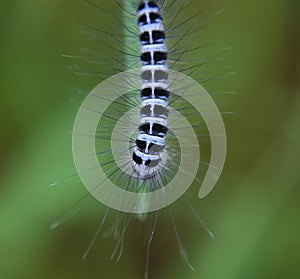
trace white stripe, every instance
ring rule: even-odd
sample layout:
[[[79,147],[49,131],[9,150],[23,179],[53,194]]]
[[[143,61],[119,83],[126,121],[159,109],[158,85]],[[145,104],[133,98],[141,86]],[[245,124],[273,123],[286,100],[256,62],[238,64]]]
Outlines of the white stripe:
[[[153,23],[151,24],[147,24],[143,26],[140,27],[140,32],[141,34],[145,32],[149,32],[149,34],[153,32],[151,31],[160,31],[165,32],[164,27],[162,23]]]
[[[158,70],[164,71],[164,72],[168,73],[168,69],[167,65],[145,65],[143,66],[142,67],[142,72],[149,71],[154,72]]]
[[[161,88],[165,90],[168,90],[169,86],[168,83],[164,82],[146,82],[142,84],[142,89],[151,88]]]
[[[153,13],[157,13],[160,14],[160,9],[158,8],[151,7],[145,6],[145,8],[139,11],[138,12],[138,16],[140,17],[142,15],[153,12]]]
[[[166,127],[168,127],[168,123],[167,120],[157,117],[143,117],[140,122],[140,124],[148,123],[153,124],[158,124],[162,125]]]
[[[137,138],[137,140],[146,141],[148,144],[148,142],[153,143],[157,145],[164,146],[165,144],[165,140],[163,138],[156,136],[145,134],[139,134]]]
[[[138,150],[137,146],[134,151],[136,155],[142,159],[143,161],[152,160],[150,161],[157,160],[161,159],[160,155],[154,155],[146,154]]]
[[[151,53],[159,51],[162,52],[167,52],[167,49],[165,44],[152,44],[150,45],[143,45],[141,49],[141,53],[149,52]]]
[[[142,101],[141,106],[143,107],[149,105],[157,105],[161,106],[165,108],[168,106],[168,102],[161,99],[153,98],[151,99],[149,99]]]

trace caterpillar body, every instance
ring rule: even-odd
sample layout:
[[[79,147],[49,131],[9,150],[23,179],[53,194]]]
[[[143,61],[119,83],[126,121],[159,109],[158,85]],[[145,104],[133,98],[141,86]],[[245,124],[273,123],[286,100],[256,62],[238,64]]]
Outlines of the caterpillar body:
[[[153,176],[158,171],[162,168],[162,160],[161,155],[165,145],[165,140],[168,128],[167,119],[168,121],[168,97],[169,99],[168,82],[167,51],[165,40],[165,33],[159,7],[154,1],[146,1],[138,6],[138,21],[140,32],[140,39],[142,47],[141,51],[142,71],[141,77],[142,81],[141,97],[142,101],[140,113],[142,118],[140,123],[139,134],[136,140],[136,146],[133,155],[134,169],[141,179]]]

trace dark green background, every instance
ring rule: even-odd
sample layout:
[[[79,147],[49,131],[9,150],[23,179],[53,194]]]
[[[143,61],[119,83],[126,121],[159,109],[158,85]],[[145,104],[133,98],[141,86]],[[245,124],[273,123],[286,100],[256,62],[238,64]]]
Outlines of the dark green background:
[[[170,223],[157,229],[152,251],[150,273],[151,278],[255,279],[259,278],[300,279],[299,199],[300,167],[300,69],[299,65],[300,41],[300,2],[296,0],[265,0],[239,1],[214,1],[216,9],[223,8],[224,12],[214,19],[204,31],[203,40],[217,42],[222,46],[231,46],[232,50],[225,53],[226,63],[232,66],[236,74],[225,79],[214,81],[218,89],[236,91],[237,95],[227,97],[228,108],[235,113],[226,119],[228,138],[228,156],[223,174],[216,188],[207,198],[196,203],[197,210],[216,234],[216,238],[212,241],[196,223],[193,228],[193,218],[187,224],[185,212],[179,212],[177,218],[184,244],[197,271],[191,272],[180,259],[176,243],[164,235],[173,233]],[[81,256],[96,228],[105,208],[99,205],[97,211],[88,208],[55,231],[49,231],[49,225],[84,192],[77,178],[67,180],[53,188],[46,186],[74,171],[71,150],[71,136],[72,126],[78,104],[73,104],[72,99],[79,88],[91,89],[98,82],[76,76],[66,67],[74,62],[63,59],[62,53],[77,53],[79,49],[95,42],[84,43],[79,34],[80,24],[94,17],[93,23],[97,22],[96,13],[80,1],[36,0],[0,0],[0,60],[1,66],[0,155],[1,174],[0,191],[0,279],[65,278],[143,278],[145,256],[142,238],[132,228],[126,239],[124,255],[119,264],[111,263],[109,259],[114,247],[114,240],[99,238],[87,261],[81,261]],[[99,24],[110,24],[99,17]],[[209,1],[200,2],[205,7],[209,5]],[[110,1],[102,1],[108,8]]]

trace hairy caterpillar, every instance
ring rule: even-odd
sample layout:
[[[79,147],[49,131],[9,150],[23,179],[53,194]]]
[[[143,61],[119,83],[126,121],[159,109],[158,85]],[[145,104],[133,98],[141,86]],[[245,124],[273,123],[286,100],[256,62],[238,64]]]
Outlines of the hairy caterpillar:
[[[153,176],[162,168],[162,155],[165,144],[165,140],[168,127],[167,121],[168,119],[168,101],[169,95],[168,86],[167,48],[165,41],[165,33],[159,8],[157,4],[153,1],[146,1],[138,6],[138,22],[140,30],[140,39],[142,47],[141,51],[142,71],[141,77],[142,79],[142,87],[141,91],[142,105],[140,112],[142,118],[138,136],[136,140],[136,146],[133,153],[134,169],[141,179]]]
[[[174,26],[173,17],[164,29],[163,18],[160,8],[167,10],[174,9],[176,17],[184,11],[189,4],[172,1],[171,3],[145,0],[138,4],[133,1],[115,2],[123,11],[125,21],[130,23],[124,26],[124,33],[110,33],[113,41],[120,44],[125,49],[111,48],[118,54],[109,56],[117,65],[127,71],[114,76],[108,71],[100,72],[83,70],[79,67],[73,67],[78,72],[102,78],[111,76],[94,89],[86,98],[82,104],[75,121],[73,133],[73,149],[75,162],[78,174],[89,192],[96,198],[109,207],[128,214],[117,220],[118,224],[122,223],[113,257],[119,259],[121,254],[116,256],[117,251],[123,244],[124,236],[133,216],[137,216],[141,220],[150,219],[150,232],[147,247],[147,255],[145,279],[148,275],[150,247],[157,222],[158,210],[168,206],[181,197],[193,182],[199,184],[198,172],[200,168],[199,139],[203,134],[199,119],[203,118],[211,137],[212,153],[216,144],[222,149],[220,157],[212,155],[204,181],[206,186],[200,189],[200,197],[206,196],[215,184],[221,172],[225,155],[225,132],[218,110],[203,88],[197,83],[183,74],[173,71],[176,69],[191,75],[196,74],[200,66],[208,62],[202,59],[195,59],[186,65],[183,58],[200,47],[194,46],[185,49],[185,39],[195,31],[189,24],[193,17],[188,17]],[[191,269],[177,231],[173,214],[170,208],[171,219],[182,256]],[[85,258],[99,233],[99,229],[84,256]],[[183,27],[187,29],[180,36],[170,35],[179,32]],[[167,47],[168,37],[175,43],[169,48]],[[97,28],[92,29],[102,34],[107,32]],[[105,223],[108,214],[105,214],[100,227]],[[198,220],[202,222],[195,210],[191,209]],[[103,12],[100,6],[90,3],[94,7]],[[137,21],[138,30],[131,24]],[[52,227],[56,227],[62,221],[57,221]],[[155,212],[149,217],[144,213]],[[61,220],[63,221],[73,214],[69,214]],[[97,57],[92,60],[97,65]],[[170,70],[166,61],[170,61]],[[125,62],[120,62],[125,55]],[[98,57],[102,61],[104,57]],[[110,14],[118,18],[115,14]]]

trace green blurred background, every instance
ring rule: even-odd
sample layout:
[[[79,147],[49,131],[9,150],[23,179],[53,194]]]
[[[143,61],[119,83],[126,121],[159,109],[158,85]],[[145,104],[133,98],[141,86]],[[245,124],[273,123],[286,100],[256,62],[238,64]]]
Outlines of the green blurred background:
[[[215,0],[215,7],[224,9],[223,13],[216,17],[203,32],[203,41],[220,43],[233,48],[225,54],[227,64],[232,66],[236,75],[213,82],[218,90],[238,92],[234,97],[230,96],[225,101],[234,114],[226,119],[228,138],[228,155],[226,165],[218,185],[207,198],[196,203],[196,209],[215,233],[217,237],[212,241],[194,220],[185,216],[186,212],[180,211],[176,217],[183,243],[197,272],[190,271],[180,258],[177,247],[170,224],[164,226],[164,219],[158,225],[151,253],[150,278],[256,279],[261,278],[295,279],[300,277],[300,225],[299,221],[300,147],[300,0],[255,0],[249,1]],[[76,77],[67,67],[71,63],[62,57],[63,53],[77,54],[80,48],[92,46],[96,41],[84,42],[79,33],[81,21],[92,21],[100,26],[109,24],[92,9],[80,1],[44,0],[0,0],[0,25],[1,97],[0,124],[1,128],[0,147],[1,151],[0,222],[0,279],[53,278],[143,278],[145,262],[144,238],[137,233],[139,225],[135,223],[126,238],[123,257],[117,265],[109,260],[116,241],[110,238],[99,238],[86,261],[82,261],[81,257],[105,211],[105,207],[91,200],[86,209],[53,232],[49,228],[50,224],[85,192],[77,178],[67,179],[55,187],[47,187],[51,183],[74,172],[71,150],[71,131],[78,104],[71,101],[79,88],[90,89],[97,84],[97,80]],[[210,6],[210,0],[192,3],[199,8]],[[109,1],[98,0],[107,8],[113,7]]]

